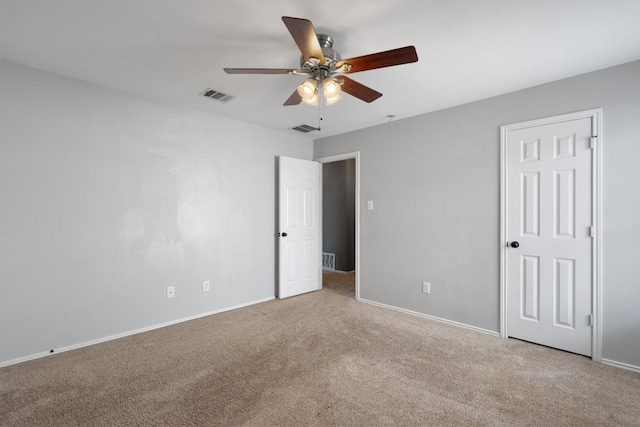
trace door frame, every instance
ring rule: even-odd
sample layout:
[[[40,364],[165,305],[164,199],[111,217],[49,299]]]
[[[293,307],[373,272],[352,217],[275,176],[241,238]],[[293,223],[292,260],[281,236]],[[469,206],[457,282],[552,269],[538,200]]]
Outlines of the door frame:
[[[321,164],[353,159],[355,159],[355,297],[356,301],[360,301],[360,279],[361,275],[360,264],[360,152],[357,151],[313,159]],[[320,197],[320,212],[323,213],[323,197]],[[324,219],[322,218],[320,225],[320,238],[322,238],[322,231]],[[322,168],[320,168],[320,185],[322,191]]]
[[[500,336],[508,339],[508,326],[507,269],[506,261],[507,255],[507,225],[508,221],[507,208],[508,204],[507,189],[508,166],[507,155],[507,140],[509,132],[514,130],[545,125],[591,117],[592,125],[592,215],[594,230],[592,241],[592,312],[593,316],[592,339],[592,360],[602,362],[602,337],[601,254],[601,164],[603,133],[602,135],[602,107],[583,111],[500,126],[500,154],[501,158],[500,175],[500,210],[501,214],[500,219]]]

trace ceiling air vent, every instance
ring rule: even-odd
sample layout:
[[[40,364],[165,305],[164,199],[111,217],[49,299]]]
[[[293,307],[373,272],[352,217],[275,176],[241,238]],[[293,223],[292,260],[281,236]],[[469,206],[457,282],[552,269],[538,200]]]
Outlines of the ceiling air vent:
[[[224,103],[228,102],[234,98],[233,96],[232,96],[209,88],[204,91],[200,93],[200,95],[206,97],[217,100]]]
[[[303,133],[307,133],[309,132],[318,130],[318,128],[307,124],[303,124],[292,128],[290,129],[295,130]]]

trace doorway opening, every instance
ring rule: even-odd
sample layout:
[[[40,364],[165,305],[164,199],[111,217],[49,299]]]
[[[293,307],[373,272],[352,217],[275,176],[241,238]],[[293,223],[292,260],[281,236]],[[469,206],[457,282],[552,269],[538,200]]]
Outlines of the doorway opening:
[[[359,192],[359,152],[355,152],[316,159],[322,166],[322,225],[321,223],[323,262],[323,287],[330,287],[341,293],[359,300],[359,280],[360,276],[359,261],[359,205],[360,201]]]

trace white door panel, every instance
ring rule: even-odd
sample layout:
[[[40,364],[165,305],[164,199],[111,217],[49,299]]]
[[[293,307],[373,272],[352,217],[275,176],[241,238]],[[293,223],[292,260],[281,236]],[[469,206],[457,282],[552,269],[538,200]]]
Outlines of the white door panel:
[[[285,157],[279,157],[279,267],[278,298],[284,298],[320,289],[321,285],[320,277],[321,271],[320,259],[321,255],[320,244],[320,163],[310,161]]]
[[[507,307],[507,332],[509,336],[585,355],[591,355],[592,273],[592,244],[589,231],[592,224],[592,155],[590,145],[592,130],[591,117],[508,131],[506,146],[507,176],[507,221],[506,230],[508,242],[517,242],[519,247],[509,247],[506,253]]]

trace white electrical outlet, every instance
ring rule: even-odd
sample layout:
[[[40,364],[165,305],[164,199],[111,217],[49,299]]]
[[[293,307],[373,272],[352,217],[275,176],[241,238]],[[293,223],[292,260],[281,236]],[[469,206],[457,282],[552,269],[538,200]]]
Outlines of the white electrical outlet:
[[[430,294],[430,286],[431,288],[430,282],[422,282],[422,289],[423,293]]]
[[[202,282],[202,291],[204,292],[208,292],[210,289],[210,281],[208,280],[206,280]]]
[[[175,286],[171,286],[167,287],[167,298],[174,298],[175,296]]]

